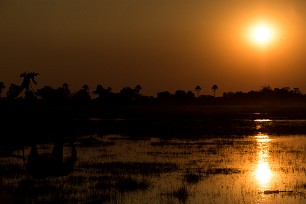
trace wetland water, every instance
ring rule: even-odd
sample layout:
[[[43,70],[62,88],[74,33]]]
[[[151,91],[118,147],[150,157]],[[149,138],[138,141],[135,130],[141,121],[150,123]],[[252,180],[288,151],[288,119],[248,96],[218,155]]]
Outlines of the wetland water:
[[[77,152],[77,160],[71,173],[64,176],[53,176],[37,179],[30,176],[25,167],[25,163],[22,159],[13,157],[4,157],[0,158],[1,181],[4,194],[14,199],[16,203],[158,203],[306,203],[306,134],[301,134],[302,130],[306,125],[306,120],[278,119],[261,118],[259,119],[240,119],[239,124],[247,124],[251,125],[250,129],[255,130],[254,134],[235,133],[224,136],[207,134],[202,136],[197,135],[193,137],[163,137],[155,136],[135,138],[124,134],[85,134],[76,138],[75,145]],[[53,143],[37,144],[39,152],[43,154],[52,151]],[[69,157],[71,147],[64,142],[64,158]],[[31,145],[25,145],[24,153],[26,158],[31,150]],[[278,131],[272,132],[272,130],[282,130],[287,134],[278,134]],[[20,150],[16,150],[15,155],[21,155]],[[289,134],[292,129],[295,134]],[[239,131],[246,127],[240,127]]]

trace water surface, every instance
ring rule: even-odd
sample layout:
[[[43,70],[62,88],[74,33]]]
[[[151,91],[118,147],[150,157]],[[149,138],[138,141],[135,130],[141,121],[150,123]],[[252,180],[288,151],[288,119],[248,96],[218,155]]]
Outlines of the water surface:
[[[64,203],[306,203],[306,134],[288,134],[290,129],[298,129],[306,124],[306,120],[277,120],[262,118],[260,119],[247,119],[257,133],[222,136],[216,135],[208,135],[189,137],[169,137],[163,138],[158,135],[136,139],[130,135],[120,134],[91,134],[78,137],[75,142],[78,158],[73,172],[67,176],[38,179],[32,178],[25,169],[25,164],[22,159],[10,157],[0,157],[0,167],[2,184],[7,194],[13,197],[17,201],[25,203],[50,203],[54,201]],[[46,153],[52,151],[52,143],[38,144],[40,153]],[[282,135],[271,132],[276,127],[289,129],[287,133]],[[25,145],[25,157],[29,154],[30,146]],[[69,153],[69,147],[65,143],[65,158]],[[19,150],[15,154],[21,154]]]

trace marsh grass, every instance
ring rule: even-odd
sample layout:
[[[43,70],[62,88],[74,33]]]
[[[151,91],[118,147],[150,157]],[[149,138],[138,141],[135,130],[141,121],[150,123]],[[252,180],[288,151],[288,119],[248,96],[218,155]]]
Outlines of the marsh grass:
[[[162,173],[172,172],[178,170],[178,165],[173,163],[150,162],[104,162],[106,163],[87,164],[83,164],[82,167],[85,168],[95,169],[97,171],[104,174],[107,173],[117,175],[128,174],[149,175],[158,175]]]
[[[272,173],[276,172],[281,176],[281,181],[273,181],[272,190],[294,190],[293,194],[285,193],[274,195],[267,195],[263,193],[266,188],[259,192],[256,178],[251,178],[256,169],[256,165],[258,161],[258,142],[253,137],[241,138],[212,138],[190,139],[175,139],[163,140],[159,138],[152,140],[128,140],[124,137],[115,136],[113,141],[111,136],[98,138],[87,136],[76,141],[78,154],[78,159],[73,173],[65,177],[40,179],[33,179],[27,174],[21,160],[0,158],[0,171],[5,189],[15,198],[16,203],[125,203],[133,203],[154,202],[159,198],[161,203],[251,203],[266,199],[276,203],[293,203],[306,200],[306,187],[305,180],[301,180],[305,175],[305,151],[299,144],[295,147],[282,138],[269,142],[269,147],[266,152],[269,157]]]

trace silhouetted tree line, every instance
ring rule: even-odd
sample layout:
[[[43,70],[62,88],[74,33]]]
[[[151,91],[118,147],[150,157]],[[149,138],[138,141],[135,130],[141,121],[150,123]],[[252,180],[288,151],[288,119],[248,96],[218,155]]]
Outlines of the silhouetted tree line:
[[[214,104],[229,105],[233,104],[240,105],[273,104],[277,104],[302,103],[306,102],[306,95],[302,94],[298,88],[291,89],[290,87],[278,88],[273,89],[269,86],[263,86],[259,91],[240,92],[226,92],[222,94],[224,95],[216,98],[216,93],[219,88],[215,83],[211,88],[212,95],[199,94],[203,90],[199,85],[194,88],[194,92],[182,90],[178,90],[173,93],[166,91],[159,92],[156,97],[142,95],[141,92],[142,87],[138,85],[133,88],[129,87],[124,87],[117,93],[113,92],[111,87],[104,88],[101,84],[97,85],[95,89],[92,92],[87,84],[83,85],[77,92],[71,92],[67,83],[63,83],[60,87],[54,88],[50,86],[45,86],[41,88],[34,90],[32,83],[36,84],[35,78],[40,74],[33,72],[28,73],[26,72],[20,75],[23,80],[21,85],[11,84],[6,91],[6,97],[3,97],[3,93],[6,88],[4,83],[0,81],[0,95],[2,103],[5,101],[9,103],[16,103],[31,102],[39,104],[65,106],[70,105],[83,106],[87,106],[91,105],[95,106],[104,105],[131,105],[154,104],[167,104],[171,105],[180,104]],[[24,91],[23,96],[21,93]]]

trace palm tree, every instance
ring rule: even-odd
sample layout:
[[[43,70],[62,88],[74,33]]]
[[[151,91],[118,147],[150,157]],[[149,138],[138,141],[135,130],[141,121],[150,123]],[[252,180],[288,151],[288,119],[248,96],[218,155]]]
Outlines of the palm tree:
[[[19,90],[15,93],[16,94],[12,96],[12,98],[16,98],[25,88],[26,92],[26,95],[29,95],[30,90],[29,90],[31,86],[31,89],[33,89],[31,85],[31,80],[36,86],[37,82],[35,81],[35,77],[39,75],[40,74],[35,72],[31,72],[29,73],[25,72],[20,75],[21,78],[22,76],[23,80],[20,86],[19,85]]]
[[[218,87],[215,83],[212,87],[212,89],[214,93],[214,98],[215,96],[215,94],[218,89]]]
[[[5,88],[5,86],[3,82],[0,82],[0,97],[1,99],[1,95],[2,93]]]
[[[37,83],[34,78],[40,74],[38,73],[32,72],[28,73],[24,72],[26,73],[23,73],[19,76],[22,77],[23,77],[23,81],[20,87],[24,89],[26,89],[26,91],[28,91],[31,84],[31,80],[36,86]]]
[[[195,90],[198,96],[199,96],[199,92],[201,91],[201,88],[198,84],[195,88]]]

